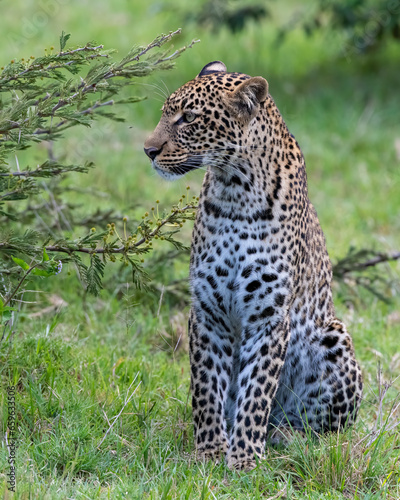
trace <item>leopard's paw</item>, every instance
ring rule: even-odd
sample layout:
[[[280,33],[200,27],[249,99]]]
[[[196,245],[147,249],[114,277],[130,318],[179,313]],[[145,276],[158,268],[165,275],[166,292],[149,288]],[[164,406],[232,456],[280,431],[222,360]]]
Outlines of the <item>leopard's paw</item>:
[[[284,426],[279,426],[281,427],[276,427],[269,431],[267,436],[267,440],[273,445],[287,446],[297,439],[305,440],[306,438],[305,432],[301,430],[292,429]]]
[[[254,455],[250,456],[251,455],[239,454],[244,456],[239,456],[235,453],[228,453],[227,460],[227,465],[229,469],[239,471],[246,471],[244,472],[250,471],[257,467],[258,461]],[[262,456],[257,458],[262,459]]]
[[[212,461],[216,463],[220,463],[221,459],[225,454],[228,450],[228,442],[221,442],[223,443],[212,444],[214,445],[209,444],[206,446],[198,446],[196,450],[196,460],[201,461]]]

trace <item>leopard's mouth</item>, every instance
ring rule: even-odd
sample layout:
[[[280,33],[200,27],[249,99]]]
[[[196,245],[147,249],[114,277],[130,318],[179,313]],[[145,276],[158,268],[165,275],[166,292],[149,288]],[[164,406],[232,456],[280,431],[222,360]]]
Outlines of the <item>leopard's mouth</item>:
[[[203,164],[203,160],[202,156],[190,156],[183,161],[179,163],[170,161],[166,162],[161,162],[155,158],[152,162],[152,165],[156,172],[162,177],[166,179],[178,178],[183,176],[188,172],[200,168]]]

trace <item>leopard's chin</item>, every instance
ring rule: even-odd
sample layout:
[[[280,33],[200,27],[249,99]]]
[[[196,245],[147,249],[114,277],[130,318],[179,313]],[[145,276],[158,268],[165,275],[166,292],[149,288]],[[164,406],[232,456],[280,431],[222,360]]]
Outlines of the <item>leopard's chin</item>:
[[[161,177],[167,180],[175,180],[182,177],[190,171],[198,169],[202,165],[202,161],[195,161],[183,162],[177,165],[165,167],[163,167],[155,159],[152,163],[153,168]]]
[[[178,175],[174,173],[169,170],[163,170],[165,169],[159,167],[154,161],[152,165],[153,168],[159,176],[166,180],[172,181],[177,179],[183,176],[185,174]]]

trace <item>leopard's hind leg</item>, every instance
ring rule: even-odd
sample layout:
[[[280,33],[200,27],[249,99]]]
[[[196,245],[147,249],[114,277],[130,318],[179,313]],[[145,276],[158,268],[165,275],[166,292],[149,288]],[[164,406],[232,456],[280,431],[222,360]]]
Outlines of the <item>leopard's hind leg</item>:
[[[355,358],[352,340],[343,323],[339,320],[333,319],[319,331],[304,338],[293,333],[282,373],[280,382],[269,421],[269,428],[276,427],[285,427],[296,430],[307,429],[320,433],[341,428],[354,423],[362,397],[362,378],[360,368]]]

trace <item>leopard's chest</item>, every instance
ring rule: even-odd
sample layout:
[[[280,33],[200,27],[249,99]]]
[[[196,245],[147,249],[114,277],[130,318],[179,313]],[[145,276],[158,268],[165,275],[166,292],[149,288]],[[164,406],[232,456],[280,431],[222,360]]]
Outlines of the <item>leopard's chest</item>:
[[[237,325],[246,317],[250,318],[257,314],[276,306],[280,307],[288,293],[290,273],[286,255],[281,254],[281,229],[274,222],[268,221],[257,210],[252,213],[241,211],[230,211],[215,204],[213,207],[203,205],[200,209],[193,232],[191,258],[191,281],[194,303],[208,310],[216,311],[218,318],[227,323]]]

